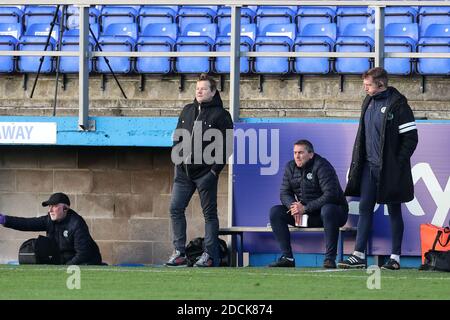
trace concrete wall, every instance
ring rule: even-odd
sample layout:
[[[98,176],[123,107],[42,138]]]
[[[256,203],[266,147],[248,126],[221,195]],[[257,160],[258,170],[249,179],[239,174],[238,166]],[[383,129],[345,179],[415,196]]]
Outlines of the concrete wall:
[[[243,76],[241,83],[241,117],[339,117],[350,118],[359,116],[361,101],[364,95],[360,76],[345,76],[344,91],[340,93],[340,77],[336,75],[329,76],[304,76],[303,93],[298,90],[298,76],[287,76],[282,79],[278,76],[265,76],[262,93],[258,88],[259,82],[257,76]],[[148,76],[143,91],[139,90],[140,80],[139,76],[119,76],[120,81],[129,99],[125,100],[112,77],[108,76],[104,92],[101,88],[101,77],[93,74],[90,78],[90,115],[105,116],[177,116],[184,105],[193,100],[195,88],[195,76],[186,76],[184,92],[179,90],[180,81],[178,76]],[[55,77],[51,75],[41,75],[33,99],[29,98],[34,78],[30,76],[27,86],[27,90],[23,90],[23,77],[19,75],[0,75],[0,115],[51,115],[55,88]],[[450,119],[450,110],[448,101],[450,100],[450,79],[445,77],[426,77],[425,93],[422,93],[422,82],[420,76],[408,77],[393,76],[390,83],[407,96],[416,116],[431,119]],[[65,92],[59,88],[57,115],[78,115],[78,79],[76,75],[69,75]],[[226,79],[222,97],[228,107],[229,83]]]
[[[173,249],[171,243],[170,220],[168,211],[173,180],[173,168],[170,158],[170,150],[165,148],[94,148],[1,146],[0,151],[0,212],[10,215],[32,217],[46,214],[46,209],[39,204],[54,192],[61,191],[68,194],[72,203],[72,208],[86,219],[93,237],[99,244],[104,261],[110,264],[123,263],[133,263],[160,264],[166,261]],[[19,246],[25,240],[37,236],[38,233],[17,231],[0,227],[0,263],[16,260]],[[188,223],[188,240],[204,234],[204,222],[197,193],[195,194],[186,212]],[[227,174],[225,169],[219,180],[219,206],[220,224],[225,226],[227,222]]]

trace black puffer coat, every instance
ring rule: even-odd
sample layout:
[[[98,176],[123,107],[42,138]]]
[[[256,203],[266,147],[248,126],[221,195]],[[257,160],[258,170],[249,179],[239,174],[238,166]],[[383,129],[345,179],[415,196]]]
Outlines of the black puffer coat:
[[[283,205],[289,208],[292,203],[298,201],[302,202],[305,206],[305,213],[310,214],[319,214],[322,206],[326,204],[334,204],[342,206],[348,213],[348,204],[344,195],[334,168],[327,160],[316,153],[312,159],[308,161],[304,167],[298,167],[292,159],[286,166],[282,184],[280,191],[280,199]]]
[[[92,238],[85,220],[73,210],[69,209],[66,217],[62,220],[58,222],[52,221],[49,215],[33,218],[25,218],[21,217],[5,216],[6,220],[4,226],[13,229],[23,231],[46,231],[48,237],[56,241],[60,254],[60,264],[75,265],[89,264],[92,265],[98,265],[102,264],[102,258],[98,246]]]
[[[380,143],[381,147],[380,156],[382,160],[377,194],[377,203],[383,204],[408,202],[414,198],[414,188],[412,179],[410,159],[418,143],[418,135],[414,116],[406,98],[399,91],[392,87],[387,87],[390,92],[390,97],[385,110]],[[352,155],[352,160],[345,195],[350,196],[360,196],[361,176],[363,167],[366,160],[364,115],[371,100],[370,96],[367,95],[362,105],[361,117]]]
[[[200,177],[212,170],[217,176],[225,165],[228,156],[226,153],[226,129],[233,129],[233,122],[229,113],[223,106],[222,101],[218,90],[211,101],[199,104],[195,98],[193,103],[186,105],[183,109],[179,117],[176,129],[186,129],[191,135],[191,139],[190,144],[193,151],[195,146],[193,131],[196,132],[197,129],[194,130],[194,124],[197,122],[196,126],[201,124],[202,137],[208,129],[217,129],[222,133],[223,143],[221,144],[223,157],[217,162],[208,164],[203,161],[200,163],[195,163],[194,152],[181,154],[178,149],[172,150],[184,158],[183,164],[178,164],[182,169],[190,178],[195,179]],[[178,148],[182,146],[183,136],[177,136],[177,130],[173,137],[178,139],[173,144],[173,148]],[[214,142],[203,141],[201,151],[202,155],[207,146]]]

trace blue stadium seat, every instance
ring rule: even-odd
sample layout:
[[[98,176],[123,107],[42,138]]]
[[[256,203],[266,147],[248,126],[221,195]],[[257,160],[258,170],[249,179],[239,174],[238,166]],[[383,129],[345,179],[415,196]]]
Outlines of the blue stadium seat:
[[[8,35],[13,37],[18,40],[22,34],[22,24],[18,23],[0,23],[0,35],[4,36]]]
[[[162,52],[166,51],[168,52],[173,51],[178,32],[178,27],[176,23],[164,24],[159,24],[149,24],[138,39],[136,46],[136,51],[145,52],[159,51]],[[140,73],[153,73],[164,74],[172,72],[172,65],[170,57],[138,57],[136,60],[136,71]]]
[[[385,26],[386,26],[391,23],[415,23],[416,21],[417,15],[417,11],[415,8],[411,7],[406,7],[394,6],[392,7],[386,7],[385,10]]]
[[[102,50],[106,52],[130,52],[134,51],[135,46],[135,42],[132,37],[126,36],[100,36],[99,40],[99,44]],[[125,74],[130,72],[133,70],[132,61],[131,57],[107,57],[114,72],[116,73]],[[94,65],[94,69],[98,72],[107,74],[111,73],[105,61],[102,57],[99,57]],[[97,44],[95,47],[95,51],[100,51]]]
[[[125,6],[104,6],[101,11],[100,18],[101,32],[107,29],[110,24],[123,23],[129,24],[130,23],[136,23],[136,18],[138,14],[134,8]]]
[[[17,46],[17,49],[23,51],[43,51],[45,47],[46,41],[47,36],[22,36]],[[38,70],[40,62],[40,56],[20,56],[18,60],[17,67],[18,72],[30,73],[36,73]],[[52,57],[46,56],[42,65],[41,73],[50,73],[54,71],[54,63]],[[54,39],[50,37],[49,45],[46,51],[52,51],[54,48],[56,43]]]
[[[336,15],[335,11],[327,7],[304,7],[300,6],[297,13],[295,18],[298,27],[298,31],[301,35],[305,26],[309,24],[320,24],[333,23],[335,19],[335,15]]]
[[[23,17],[25,30],[27,30],[29,26],[36,23],[41,24],[45,24],[50,25],[56,10],[56,6],[26,6]],[[59,24],[61,13],[59,10],[57,18],[57,22]]]
[[[30,36],[48,36],[51,27],[49,24],[43,23],[44,24],[39,23],[35,23],[30,25],[29,25],[25,32],[25,35]],[[58,41],[59,37],[59,26],[55,25],[52,30],[51,37],[57,41]]]
[[[66,57],[62,56],[64,57],[60,57],[59,71],[63,73],[79,73],[79,57]],[[61,51],[79,51],[79,36],[75,35],[68,35],[64,34],[61,41]],[[93,52],[94,44],[94,40],[89,36],[89,50]],[[90,71],[91,73],[93,66],[92,60],[90,60],[88,66],[89,73]]]
[[[450,7],[420,7],[418,15],[419,31],[420,36],[424,36],[427,32],[428,27],[432,24],[450,24]]]
[[[294,44],[294,51],[299,52],[333,52],[336,38],[336,23],[319,23],[317,24],[309,24],[304,27],[299,37],[296,38]],[[325,74],[330,73],[332,69],[331,60],[328,58],[308,58],[296,58],[293,68],[295,73],[308,74]]]
[[[296,35],[296,25],[294,22],[289,24],[273,24],[265,26],[263,30],[260,30],[254,45],[254,51],[259,52],[290,52]],[[290,63],[289,58],[285,57],[277,58],[279,57],[257,57],[254,62],[254,72],[259,73],[285,74],[290,72]]]
[[[69,29],[79,29],[79,8],[75,6],[71,5],[67,7],[66,27]],[[89,7],[89,21],[90,25],[94,24],[98,24],[99,22],[100,11],[93,7]]]
[[[16,7],[0,7],[0,23],[22,23],[22,21],[23,11],[19,9]]]
[[[450,46],[450,24],[429,24],[424,35],[420,40],[418,46],[418,52],[449,52]],[[419,58],[417,64],[417,72],[424,75],[429,74],[449,75],[449,71],[450,59],[424,58]]]
[[[182,36],[177,38],[176,45],[176,51],[185,52],[207,52],[212,51],[215,41],[217,33],[217,24],[197,24],[193,23],[186,26]],[[207,73],[211,71],[211,59],[208,57],[178,57],[176,61],[175,68],[176,72],[183,73],[200,73],[205,72]]]
[[[213,23],[215,18],[217,14],[217,6],[182,6],[179,10],[176,18],[176,22],[178,23],[181,34],[185,34],[185,30],[188,24],[209,24]]]
[[[393,37],[385,36],[385,52],[406,53],[415,52],[416,48],[417,41],[414,40],[408,37]],[[384,67],[389,74],[400,75],[410,75],[413,71],[413,60],[409,58],[384,58]]]
[[[338,7],[336,13],[336,20],[338,32],[338,35],[344,35],[345,30],[347,25],[356,23],[361,24],[370,24],[374,23],[374,9],[367,7]]]
[[[217,22],[219,31],[219,34],[223,34],[224,30],[228,28],[229,25],[230,27],[231,21],[231,8],[228,6],[223,6],[218,9],[217,14],[215,21]],[[241,25],[251,24],[254,22],[254,18],[256,14],[256,13],[252,8],[248,7],[242,7],[241,10]]]
[[[427,29],[427,30],[424,36],[427,37],[450,37],[450,24],[431,24]]]
[[[417,23],[391,23],[385,26],[385,52],[415,52],[419,33]],[[413,72],[412,63],[412,59],[406,58],[385,58],[384,64],[385,69],[391,74],[404,75],[408,75]]]
[[[93,32],[96,39],[98,39],[100,34],[100,27],[98,23],[94,23],[96,24],[90,24],[89,26],[92,31]],[[76,29],[69,29],[64,31],[64,35],[71,36],[79,36],[79,30],[78,28]],[[90,34],[89,32],[89,36],[93,36]]]
[[[272,24],[286,24],[295,23],[295,16],[297,12],[298,8],[297,6],[259,6],[255,18],[255,22],[257,25],[258,30],[263,30],[267,25]]]
[[[106,36],[127,36],[131,38],[135,41],[137,39],[138,35],[138,28],[137,24],[133,23],[112,23],[114,24],[109,24],[107,28],[103,29],[104,30],[101,34],[101,35]]]
[[[240,50],[243,52],[247,52],[252,50],[253,46],[256,36],[256,24],[241,24],[240,43]],[[230,25],[221,33],[225,35],[223,35],[218,37],[214,46],[214,50],[220,52],[230,52]],[[230,72],[230,59],[225,57],[217,57],[215,61],[214,67],[214,71],[221,74]],[[240,73],[249,73],[251,70],[250,59],[247,57],[240,57]]]
[[[1,35],[1,32],[0,35],[0,51],[14,51],[16,47],[17,41],[18,40],[14,37],[9,35]],[[12,56],[0,56],[0,73],[11,73],[15,71],[15,64],[14,57]]]
[[[157,23],[160,24],[168,24],[175,23],[178,10],[178,6],[143,6],[139,11],[137,19],[139,27],[139,31],[141,35],[148,25]]]
[[[385,36],[394,37],[407,37],[417,42],[419,37],[419,31],[418,24],[416,23],[392,23],[388,25],[387,25],[385,29]]]
[[[355,23],[346,25],[342,35],[337,38],[335,46],[335,52],[369,52],[373,51],[374,43],[373,39],[374,37],[374,26],[370,24],[365,24]],[[372,67],[372,61],[368,58],[336,58],[335,63],[335,71],[342,74],[361,74]]]

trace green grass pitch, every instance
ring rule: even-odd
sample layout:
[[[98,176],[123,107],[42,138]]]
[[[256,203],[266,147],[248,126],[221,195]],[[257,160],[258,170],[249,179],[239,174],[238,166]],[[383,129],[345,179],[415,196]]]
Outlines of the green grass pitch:
[[[450,299],[450,273],[421,271],[413,269],[403,269],[399,271],[389,271],[381,270],[379,274],[369,273],[365,269],[355,270],[334,270],[330,271],[318,268],[273,269],[267,268],[187,268],[147,267],[103,267],[81,266],[79,272],[68,272],[67,268],[62,266],[30,266],[0,265],[0,299],[153,299],[169,300],[188,299],[199,300],[238,299],[276,300],[327,299],[367,299],[371,300],[382,299]],[[67,283],[71,288],[79,284],[80,288],[69,289]]]

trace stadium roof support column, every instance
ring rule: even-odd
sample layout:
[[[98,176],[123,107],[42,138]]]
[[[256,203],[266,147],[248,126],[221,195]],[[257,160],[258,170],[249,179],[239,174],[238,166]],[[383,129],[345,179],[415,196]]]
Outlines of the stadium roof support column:
[[[80,5],[79,16],[79,24],[80,28],[79,35],[79,118],[78,125],[80,130],[89,130],[88,120],[89,102],[89,6],[85,5]]]
[[[241,20],[241,7],[232,5],[231,8],[231,23],[230,56],[230,90],[229,94],[230,112],[233,122],[239,121],[240,105],[240,42]],[[233,167],[234,157],[232,152],[228,160],[228,225],[232,227],[233,223],[233,176],[234,178]],[[234,138],[230,141],[226,141],[234,144]],[[234,145],[232,149],[234,151]]]
[[[385,7],[381,6],[376,6],[375,9],[375,67],[384,67],[384,41],[385,21]]]

